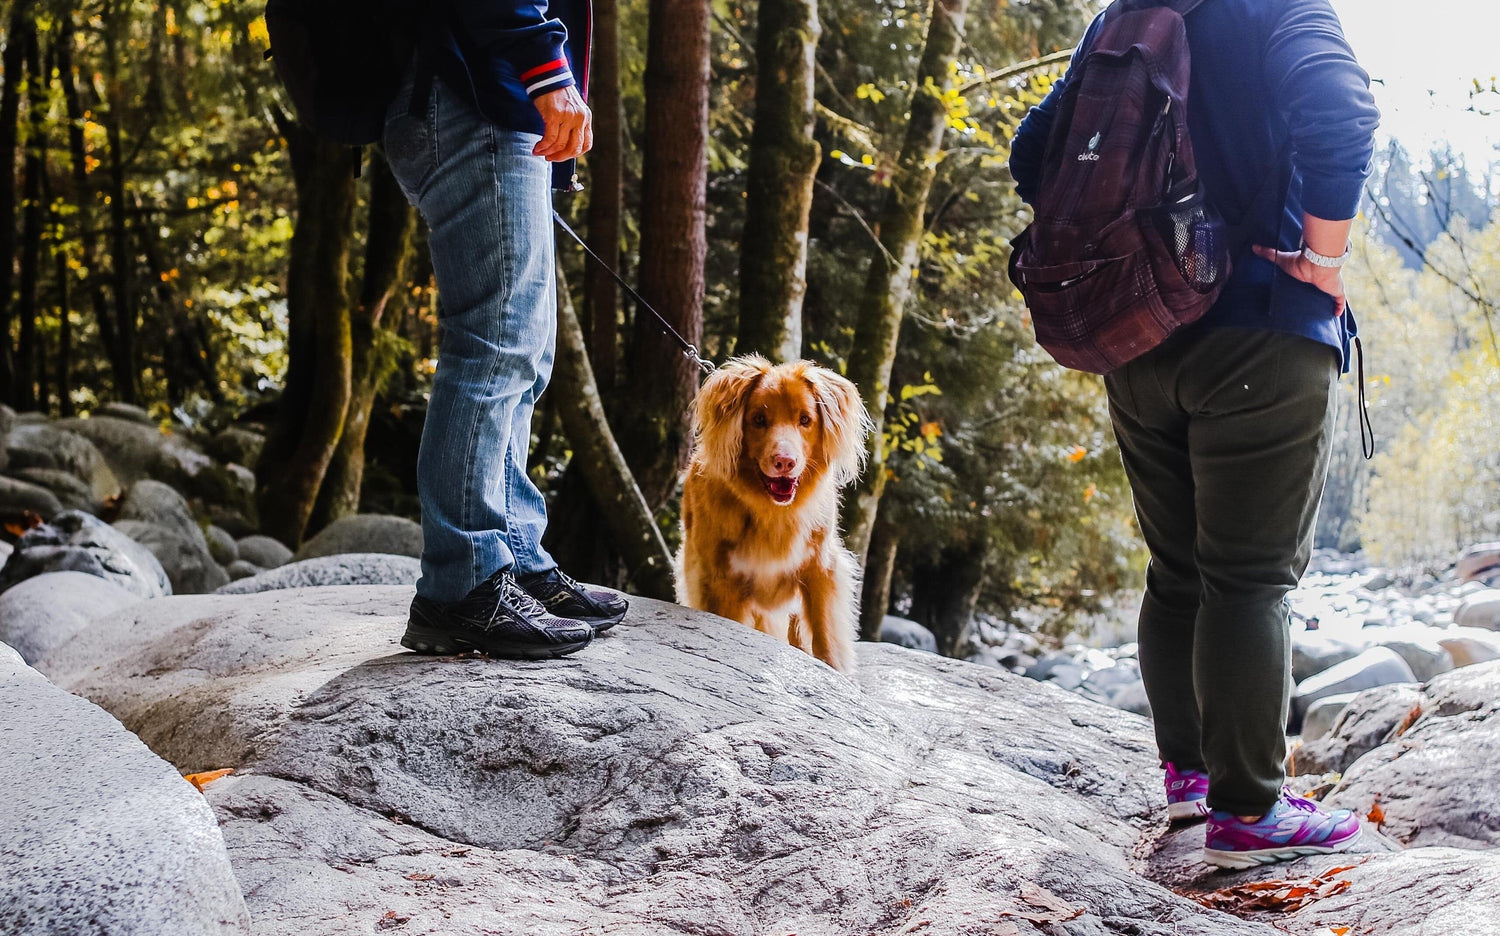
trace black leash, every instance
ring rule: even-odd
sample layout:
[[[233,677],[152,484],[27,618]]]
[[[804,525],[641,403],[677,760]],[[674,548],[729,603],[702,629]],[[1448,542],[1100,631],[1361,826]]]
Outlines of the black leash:
[[[1359,337],[1355,335],[1353,342],[1357,355],[1358,402],[1361,446],[1364,458],[1369,461],[1375,453],[1375,437],[1372,422],[1369,415],[1366,394],[1362,343]]]
[[[556,223],[576,242],[581,246],[587,255],[611,276],[618,285],[637,303],[655,317],[663,331],[696,366],[707,376],[715,370],[713,362],[702,357],[697,348],[681,336],[668,320],[659,313],[577,234],[560,214],[554,209],[553,216]]]

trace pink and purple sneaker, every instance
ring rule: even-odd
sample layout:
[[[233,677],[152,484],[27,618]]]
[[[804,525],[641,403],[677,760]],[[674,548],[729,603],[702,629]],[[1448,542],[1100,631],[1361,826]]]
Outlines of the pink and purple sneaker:
[[[1349,810],[1325,811],[1316,804],[1284,790],[1280,798],[1265,815],[1255,822],[1244,822],[1232,814],[1214,809],[1209,816],[1204,857],[1207,864],[1226,869],[1243,869],[1306,856],[1345,851],[1360,837],[1361,829],[1358,818]]]
[[[1210,811],[1206,801],[1209,788],[1209,777],[1205,772],[1189,769],[1180,769],[1170,762],[1165,762],[1165,786],[1168,805],[1168,815],[1171,822],[1193,821],[1208,816]]]

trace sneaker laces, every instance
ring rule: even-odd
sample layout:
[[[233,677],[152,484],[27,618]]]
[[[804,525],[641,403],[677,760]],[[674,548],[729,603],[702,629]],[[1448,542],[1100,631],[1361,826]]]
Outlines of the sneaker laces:
[[[512,575],[507,574],[502,579],[500,583],[503,598],[516,609],[529,618],[538,618],[548,615],[547,609],[516,582]]]

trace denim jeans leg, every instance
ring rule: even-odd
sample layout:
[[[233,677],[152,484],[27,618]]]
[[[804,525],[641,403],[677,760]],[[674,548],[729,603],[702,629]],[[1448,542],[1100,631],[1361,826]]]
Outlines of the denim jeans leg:
[[[550,371],[555,312],[549,164],[530,153],[539,137],[497,127],[438,81],[424,117],[409,114],[409,90],[397,98],[387,119],[386,144],[394,174],[428,225],[430,250],[440,298],[439,357],[418,459],[418,483],[425,543],[418,593],[435,601],[456,601],[495,570],[515,565],[511,542],[525,543],[530,530],[546,527],[540,494],[533,500],[506,476],[513,446],[519,449],[523,477],[532,406]],[[513,516],[524,523],[528,532],[512,537],[508,528]],[[513,487],[524,502],[514,510],[507,500]]]
[[[537,399],[545,389],[551,375],[555,351],[556,319],[552,316],[544,355],[537,367],[538,379],[523,397],[516,409],[506,460],[506,493],[508,542],[518,574],[544,572],[556,567],[556,562],[541,545],[547,524],[544,498],[527,472],[533,413]],[[550,301],[555,303],[555,291]]]

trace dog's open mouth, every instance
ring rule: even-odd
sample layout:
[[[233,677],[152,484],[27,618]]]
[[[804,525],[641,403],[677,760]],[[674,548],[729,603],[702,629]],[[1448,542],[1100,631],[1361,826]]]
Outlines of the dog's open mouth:
[[[784,476],[772,477],[763,474],[762,478],[764,487],[772,499],[779,504],[787,504],[794,498],[798,484],[798,478]]]

